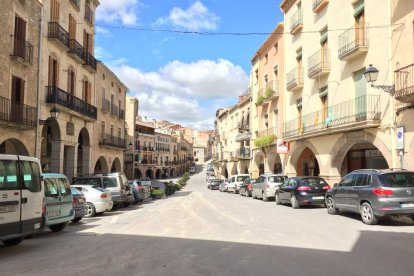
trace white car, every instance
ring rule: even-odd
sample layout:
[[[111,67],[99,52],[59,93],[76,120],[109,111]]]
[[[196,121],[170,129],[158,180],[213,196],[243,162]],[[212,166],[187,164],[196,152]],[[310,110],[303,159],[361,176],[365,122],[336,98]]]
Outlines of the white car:
[[[110,211],[112,209],[113,205],[112,197],[110,192],[104,189],[99,187],[95,187],[88,185],[70,185],[82,192],[85,196],[87,203],[87,213],[84,217],[92,217],[96,215],[96,214],[100,214],[106,211]]]
[[[240,174],[230,177],[228,187],[228,192],[231,192],[238,193],[239,191],[240,186],[242,185],[244,180],[250,177],[249,174]]]

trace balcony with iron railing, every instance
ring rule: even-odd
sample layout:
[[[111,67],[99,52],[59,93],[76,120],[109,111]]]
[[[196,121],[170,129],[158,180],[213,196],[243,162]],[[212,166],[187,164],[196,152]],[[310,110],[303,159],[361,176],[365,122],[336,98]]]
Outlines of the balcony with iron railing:
[[[70,1],[74,8],[78,11],[80,11],[80,0],[70,0]]]
[[[19,38],[15,36],[12,36],[13,42],[13,50],[11,56],[26,63],[33,63],[33,47],[30,43],[23,39]]]
[[[77,115],[79,114],[87,117],[93,120],[97,120],[97,108],[94,106],[86,102],[81,99],[74,96],[59,88],[51,86],[47,86],[47,95],[46,102],[59,105],[67,110],[72,112]]]
[[[395,99],[401,102],[406,103],[414,103],[414,64],[410,64],[412,65],[406,66],[395,71]]]
[[[9,99],[0,96],[0,125],[4,124],[16,126],[24,128],[29,128],[36,127],[37,123],[37,108],[14,102]]]
[[[302,89],[303,87],[304,82],[303,77],[303,68],[301,67],[296,67],[287,73],[286,78],[287,78],[286,89],[289,91],[296,91]]]
[[[69,35],[67,31],[57,22],[49,22],[48,25],[48,37],[51,41],[55,41],[57,46],[61,48],[66,51],[69,49]]]
[[[234,151],[233,156],[235,156],[237,158],[246,159],[250,159],[250,148],[248,147],[243,147],[239,148],[240,149]]]
[[[360,23],[350,28],[341,34],[338,38],[338,58],[341,60],[350,60],[358,56],[367,52],[369,48],[369,42],[367,28],[368,30],[368,23]]]
[[[302,139],[304,136],[309,137],[319,136],[339,132],[349,131],[372,127],[378,127],[380,123],[382,112],[381,114],[380,96],[376,95],[366,95],[331,106],[303,116],[286,122],[284,126],[284,130],[283,137],[291,139]]]
[[[273,128],[269,128],[262,130],[258,131],[257,133],[257,137],[261,137],[270,135],[275,134],[276,134],[276,128],[272,127]]]
[[[85,8],[85,17],[84,17],[87,22],[92,25],[93,23],[93,13],[90,7],[86,5]]]
[[[330,70],[330,50],[325,49],[321,49],[314,54],[308,58],[308,77],[311,78],[318,78],[326,75],[329,74]]]
[[[69,39],[69,50],[68,52],[69,56],[73,57],[78,63],[83,64],[84,60],[84,50],[83,46],[74,39]]]
[[[299,33],[303,28],[303,24],[302,9],[300,8],[294,13],[290,19],[290,33],[294,35]]]
[[[102,111],[107,112],[109,113],[110,111],[110,101],[104,98],[102,98]]]
[[[314,13],[319,13],[329,2],[329,0],[313,0],[312,7]]]
[[[92,73],[94,73],[97,69],[97,61],[95,57],[90,53],[86,51],[84,51],[84,62],[83,66],[87,69]]]
[[[101,134],[101,138],[98,145],[107,146],[119,148],[126,148],[126,140],[123,138],[114,136],[110,134]]]

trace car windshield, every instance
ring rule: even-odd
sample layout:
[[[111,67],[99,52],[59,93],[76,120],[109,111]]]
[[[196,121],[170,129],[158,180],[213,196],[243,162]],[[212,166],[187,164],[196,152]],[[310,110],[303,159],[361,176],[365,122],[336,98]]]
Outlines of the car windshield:
[[[238,176],[236,181],[240,182],[241,180],[241,182],[244,181],[244,180],[249,178],[249,176]]]
[[[288,177],[284,176],[269,176],[268,179],[269,182],[281,183],[285,181],[284,180]]]
[[[299,186],[304,186],[302,185],[310,186],[314,186],[327,185],[327,183],[324,179],[320,178],[306,178],[298,181]]]
[[[379,176],[380,182],[381,182],[383,186],[393,188],[395,188],[414,187],[414,173],[391,173],[387,174],[384,174]]]
[[[111,187],[111,188],[116,187],[117,187],[117,178],[115,177],[107,177],[103,178],[103,184],[104,188]]]

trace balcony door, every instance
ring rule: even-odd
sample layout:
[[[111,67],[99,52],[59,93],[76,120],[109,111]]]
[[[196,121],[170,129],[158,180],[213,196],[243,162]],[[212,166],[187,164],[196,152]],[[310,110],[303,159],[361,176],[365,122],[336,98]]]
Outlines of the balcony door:
[[[58,68],[59,66],[58,61],[51,56],[49,56],[49,70],[48,81],[48,85],[54,87],[58,87],[59,77],[59,72]]]
[[[365,69],[363,69],[356,72],[354,72],[355,94],[355,112],[356,120],[364,120],[366,117],[367,108],[366,107],[366,82],[363,75]]]
[[[365,20],[364,11],[362,11],[362,12],[355,16],[355,39],[356,43],[355,47],[362,46],[366,45],[365,44]]]
[[[24,80],[18,77],[14,76],[12,76],[12,81],[11,102],[11,112],[10,117],[11,121],[21,123],[23,122],[24,116],[23,111],[24,113],[24,96],[25,84]]]

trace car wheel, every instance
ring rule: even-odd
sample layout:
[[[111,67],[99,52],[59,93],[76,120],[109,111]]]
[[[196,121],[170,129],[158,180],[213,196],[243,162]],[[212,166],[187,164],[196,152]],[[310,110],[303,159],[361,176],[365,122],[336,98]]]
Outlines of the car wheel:
[[[20,238],[16,238],[4,240],[2,241],[5,246],[12,246],[17,245],[22,242],[24,238],[22,237]]]
[[[263,191],[262,193],[262,197],[263,201],[268,202],[268,197],[266,196],[265,195]]]
[[[50,224],[49,229],[54,232],[59,232],[63,230],[66,226],[68,224],[64,223],[59,223],[61,224],[51,225]]]
[[[281,205],[280,197],[279,196],[277,192],[275,195],[275,201],[276,205]]]
[[[91,217],[95,216],[96,212],[96,210],[93,204],[89,202],[87,204],[87,215],[86,213],[85,217]]]
[[[300,207],[296,197],[297,196],[293,195],[291,197],[291,205],[293,209],[298,209]]]
[[[327,197],[326,202],[327,211],[329,214],[334,215],[338,214],[339,210],[335,207],[335,203],[333,198],[334,197],[331,196]]]
[[[78,217],[76,218],[75,218],[71,221],[75,223],[80,221],[83,217]]]
[[[374,225],[378,223],[378,219],[374,214],[372,207],[369,203],[365,202],[360,207],[361,216],[363,223],[370,225]]]

